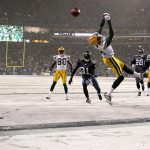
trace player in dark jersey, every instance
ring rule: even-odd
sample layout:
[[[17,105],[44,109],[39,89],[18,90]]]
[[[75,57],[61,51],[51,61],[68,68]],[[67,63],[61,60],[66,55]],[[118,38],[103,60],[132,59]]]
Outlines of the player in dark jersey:
[[[144,49],[143,48],[139,48],[138,51],[139,54],[134,56],[132,60],[131,59],[131,64],[133,68],[134,68],[136,72],[141,73],[143,74],[146,70],[147,69],[146,64],[147,55],[144,55]],[[144,92],[145,87],[144,86],[144,80],[143,79],[139,81],[139,79],[135,78],[136,80],[136,84],[138,91],[138,96],[141,96],[140,85],[141,84],[142,89]]]
[[[87,87],[91,82],[92,84],[96,90],[98,95],[99,99],[102,100],[101,91],[98,83],[96,79],[95,70],[96,66],[96,62],[91,60],[91,53],[90,51],[86,51],[84,52],[84,56],[83,58],[78,60],[76,65],[72,72],[70,79],[68,83],[71,84],[72,82],[73,77],[78,69],[79,67],[82,75],[82,79],[83,79],[82,81],[83,91],[86,97],[86,102],[90,104],[91,103],[91,99],[90,101],[88,90]]]

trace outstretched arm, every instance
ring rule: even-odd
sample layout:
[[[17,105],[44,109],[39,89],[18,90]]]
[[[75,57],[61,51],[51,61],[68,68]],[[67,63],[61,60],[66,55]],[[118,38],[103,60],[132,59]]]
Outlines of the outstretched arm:
[[[111,44],[114,34],[113,29],[111,24],[111,20],[106,21],[108,22],[109,31],[109,35],[106,40],[106,47],[107,47]]]
[[[131,59],[131,66],[136,64],[135,57]]]
[[[79,66],[78,62],[77,64],[73,70],[71,74],[71,79],[72,79],[76,72],[79,67]]]
[[[52,71],[52,70],[56,64],[56,60],[55,62],[54,60],[49,68],[50,71]]]
[[[73,68],[71,61],[68,60],[67,63],[69,64],[71,72],[72,72]]]
[[[97,32],[101,34],[103,27],[105,23],[105,19],[103,18],[100,24],[100,27],[98,31]]]
[[[80,66],[79,62],[80,64],[80,60],[79,59],[75,68],[74,68],[71,74],[71,76],[68,82],[70,85],[71,85],[73,77],[75,74],[77,70]]]

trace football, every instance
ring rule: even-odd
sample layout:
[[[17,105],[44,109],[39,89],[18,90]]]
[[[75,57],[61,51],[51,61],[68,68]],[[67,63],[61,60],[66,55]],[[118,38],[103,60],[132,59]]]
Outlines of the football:
[[[74,8],[72,8],[71,11],[71,15],[75,17],[77,17],[80,13],[80,9],[76,7]]]

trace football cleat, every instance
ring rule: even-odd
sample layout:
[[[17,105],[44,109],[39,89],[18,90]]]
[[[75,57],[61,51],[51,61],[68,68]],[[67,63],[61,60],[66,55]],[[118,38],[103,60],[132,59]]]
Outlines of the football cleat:
[[[86,101],[86,102],[90,104],[91,104],[91,101],[88,97]]]
[[[141,92],[138,92],[138,96],[141,96]]]
[[[106,102],[111,105],[112,105],[111,99],[111,95],[107,95],[107,93],[104,93],[104,97],[106,98]]]
[[[67,93],[66,95],[66,100],[69,100]]]
[[[102,100],[102,98],[101,94],[98,94],[99,100]]]
[[[49,93],[47,97],[45,98],[47,99],[51,99],[51,94],[53,93],[49,91]]]
[[[50,95],[45,98],[47,99],[51,99]]]

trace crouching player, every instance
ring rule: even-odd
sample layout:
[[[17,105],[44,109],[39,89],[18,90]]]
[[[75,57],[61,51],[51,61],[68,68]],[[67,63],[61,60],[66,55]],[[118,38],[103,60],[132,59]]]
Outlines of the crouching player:
[[[81,73],[83,81],[82,79],[82,81],[83,91],[85,95],[86,99],[86,102],[90,104],[91,102],[90,98],[89,97],[89,93],[87,87],[91,82],[92,84],[96,90],[98,95],[99,99],[102,100],[101,93],[101,91],[98,83],[96,79],[95,71],[96,65],[95,61],[92,61],[91,58],[91,52],[89,51],[85,51],[84,53],[84,57],[81,59],[79,59],[76,65],[76,66],[72,72],[70,79],[68,82],[70,84],[72,83],[73,77],[75,74],[78,68],[80,68]]]
[[[59,47],[58,50],[58,55],[56,55],[54,56],[54,60],[51,66],[50,67],[50,71],[52,71],[55,65],[57,65],[56,67],[56,71],[54,77],[52,85],[51,85],[48,97],[45,98],[50,99],[52,93],[54,89],[56,84],[60,77],[62,78],[62,82],[64,87],[64,89],[66,96],[66,100],[68,100],[68,94],[67,96],[68,90],[68,88],[66,83],[67,79],[67,64],[71,65],[70,66],[71,71],[72,69],[72,64],[70,60],[70,56],[65,54],[65,50],[64,47]]]

